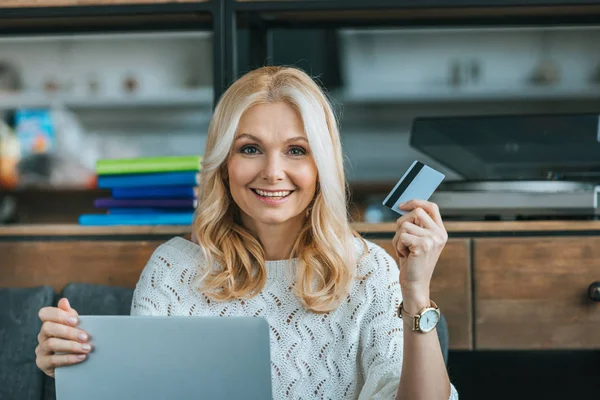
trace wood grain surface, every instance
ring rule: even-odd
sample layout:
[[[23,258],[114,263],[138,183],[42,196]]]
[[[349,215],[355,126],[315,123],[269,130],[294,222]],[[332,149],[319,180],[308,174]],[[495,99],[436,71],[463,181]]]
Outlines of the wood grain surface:
[[[67,283],[87,283],[134,288],[141,272],[152,253],[163,241],[66,241],[32,242],[0,242],[0,287],[32,287],[44,285],[51,285],[58,294]]]
[[[101,235],[161,235],[170,234],[177,235],[191,232],[189,226],[175,225],[154,225],[132,226],[82,226],[75,224],[17,224],[15,225],[0,226],[0,236],[14,237],[21,236],[78,236]]]
[[[472,350],[473,339],[472,326],[472,300],[470,254],[470,241],[466,239],[450,239],[446,245],[436,267],[431,284],[431,297],[438,305],[447,320],[450,340],[449,347],[454,350]],[[396,259],[395,251],[392,246],[391,240],[372,240],[383,248]]]
[[[473,233],[496,232],[538,232],[561,231],[600,231],[600,221],[562,221],[558,220],[552,221],[547,221],[542,220],[538,221],[466,221],[462,222],[454,221],[448,221],[444,222],[446,230],[450,233]],[[354,223],[353,226],[358,232],[365,233],[377,233],[394,232],[396,227],[394,222],[386,223]]]
[[[100,235],[113,234],[124,235],[129,234],[133,235],[148,234],[172,234],[189,233],[190,227],[186,226],[130,226],[98,227],[82,226],[75,224],[17,224],[0,226],[0,236],[33,236],[46,235],[57,236]],[[578,231],[600,231],[600,221],[512,221],[506,222],[491,221],[487,222],[445,222],[448,233],[469,233],[504,232],[508,233],[517,232],[544,232],[557,231],[561,232]],[[352,223],[353,228],[362,233],[395,233],[395,223]]]
[[[474,239],[475,325],[475,345],[477,349],[583,349],[600,348],[600,304],[587,299],[587,289],[592,282],[600,280],[600,237],[565,237],[561,238],[518,238]]]

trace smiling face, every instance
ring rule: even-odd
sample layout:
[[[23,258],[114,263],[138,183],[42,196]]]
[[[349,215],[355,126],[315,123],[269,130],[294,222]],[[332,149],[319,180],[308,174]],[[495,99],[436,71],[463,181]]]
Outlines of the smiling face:
[[[305,211],[315,195],[317,179],[317,170],[311,154],[308,142],[300,116],[292,106],[284,102],[255,105],[245,112],[239,123],[231,154],[228,159],[227,166],[230,193],[241,212],[242,225],[254,232],[259,227],[286,224],[292,227],[301,227],[305,216]]]

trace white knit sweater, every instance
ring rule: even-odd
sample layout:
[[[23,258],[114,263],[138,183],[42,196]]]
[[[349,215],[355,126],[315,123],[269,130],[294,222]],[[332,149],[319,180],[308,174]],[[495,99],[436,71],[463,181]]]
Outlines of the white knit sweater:
[[[262,293],[250,299],[216,303],[194,288],[193,284],[203,260],[201,247],[180,237],[176,237],[157,248],[142,273],[135,291],[131,311],[131,315],[222,316],[260,316],[266,318],[270,326],[273,395],[275,399],[394,399],[399,382],[403,356],[403,323],[395,314],[401,300],[397,264],[383,249],[368,241],[369,254],[359,262],[355,281],[346,300],[335,310],[326,314],[316,314],[305,310],[291,290],[297,260],[266,261],[267,281]],[[356,248],[359,255],[364,251],[361,242],[356,240]],[[453,386],[450,399],[459,399]]]

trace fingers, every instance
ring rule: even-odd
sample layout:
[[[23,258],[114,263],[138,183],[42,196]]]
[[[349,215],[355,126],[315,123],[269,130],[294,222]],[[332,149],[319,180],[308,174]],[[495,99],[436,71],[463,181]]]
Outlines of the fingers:
[[[438,227],[444,227],[443,222],[438,205],[435,203],[423,200],[417,200],[415,199],[400,205],[399,208],[403,210],[408,210],[423,209],[425,212]]]
[[[56,306],[74,316],[78,316],[78,314],[76,310],[71,307],[70,303],[67,298],[61,298]]]
[[[63,339],[69,340],[76,341],[83,343],[87,342],[88,336],[85,332],[79,329],[59,323],[47,321],[42,324],[42,327],[38,336],[38,343],[41,343],[49,338],[53,337]]]
[[[409,255],[409,250],[400,239],[399,237],[401,232],[397,231],[392,241],[393,246],[396,251],[398,257],[401,258],[407,258]]]
[[[81,343],[69,340],[52,337],[41,343],[36,349],[36,354],[39,356],[54,355],[55,353],[78,354],[86,354],[91,351],[91,345],[87,343]]]
[[[63,366],[70,365],[82,362],[87,358],[87,354],[91,352],[92,348],[90,344],[67,340],[55,337],[51,337],[39,343],[35,350],[36,358],[36,365],[46,374],[50,376],[54,376],[55,368]]]
[[[409,221],[405,221],[400,227],[399,229],[401,233],[405,232],[420,237],[427,236],[429,231],[428,230]]]
[[[416,225],[408,220],[404,220],[400,225],[397,232],[392,241],[393,245],[397,252],[399,257],[408,257],[410,252],[409,246],[403,242],[400,238],[403,233],[407,233],[413,236],[418,237],[423,237],[428,236],[428,230]]]
[[[54,307],[43,307],[39,312],[39,317],[43,323],[42,328],[48,328],[47,322],[73,327],[77,325],[79,319],[71,313],[65,311],[61,309]],[[42,329],[41,333],[44,334],[47,330]]]
[[[425,236],[433,236],[442,238],[447,235],[445,229],[438,226],[434,222],[423,209],[417,208],[397,220],[397,232],[400,234],[404,232],[413,234],[413,235],[422,237]]]
[[[45,307],[40,310],[38,314],[40,319],[44,322],[49,321],[66,324],[66,325],[75,326],[78,322],[77,314],[74,310],[70,311],[66,311],[63,309],[56,307]]]
[[[433,231],[437,231],[441,228],[423,208],[418,207],[414,209],[409,214],[413,216],[412,221],[417,225]]]
[[[36,356],[36,364],[43,372],[50,376],[54,376],[54,370],[58,367],[79,363],[86,359],[87,355],[92,349],[88,342],[89,336],[83,331],[76,328],[78,321],[78,313],[71,306],[67,298],[63,298],[58,301],[57,307],[44,307],[39,312],[39,317],[42,322],[42,327],[38,336],[38,345],[35,350]]]
[[[429,236],[420,237],[404,232],[399,235],[399,239],[403,244],[409,250],[412,255],[417,256],[429,252],[434,247],[435,243],[433,239]]]
[[[75,328],[78,323],[78,316],[76,311],[70,307],[68,300],[63,298],[59,302],[57,307],[44,307],[39,312],[39,319],[43,322],[42,327],[38,336],[38,342],[40,343],[51,337],[55,337],[82,342],[86,342],[88,338],[87,334],[83,331]]]
[[[87,354],[57,354],[59,355],[54,355],[38,357],[36,359],[36,365],[45,373],[50,376],[54,376],[54,369],[60,367],[80,363],[87,358]]]

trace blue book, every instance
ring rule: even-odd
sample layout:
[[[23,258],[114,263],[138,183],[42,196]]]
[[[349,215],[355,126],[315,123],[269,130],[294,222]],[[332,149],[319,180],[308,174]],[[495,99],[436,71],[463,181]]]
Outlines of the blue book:
[[[152,187],[117,187],[112,190],[112,197],[116,199],[155,199],[159,198],[182,199],[193,199],[197,197],[197,188],[190,186],[156,186]]]
[[[184,213],[191,212],[189,208],[180,209],[178,208],[141,208],[119,207],[115,207],[113,208],[108,208],[107,210],[108,214],[154,214],[177,213]]]
[[[193,212],[188,212],[186,213],[150,214],[121,214],[115,215],[93,214],[88,214],[80,215],[79,220],[79,225],[90,226],[104,226],[127,225],[191,225],[193,220]]]
[[[98,176],[98,188],[105,189],[132,187],[167,186],[197,186],[199,183],[200,173],[193,171],[187,171],[183,172],[169,172],[161,173],[139,174],[109,175]]]

